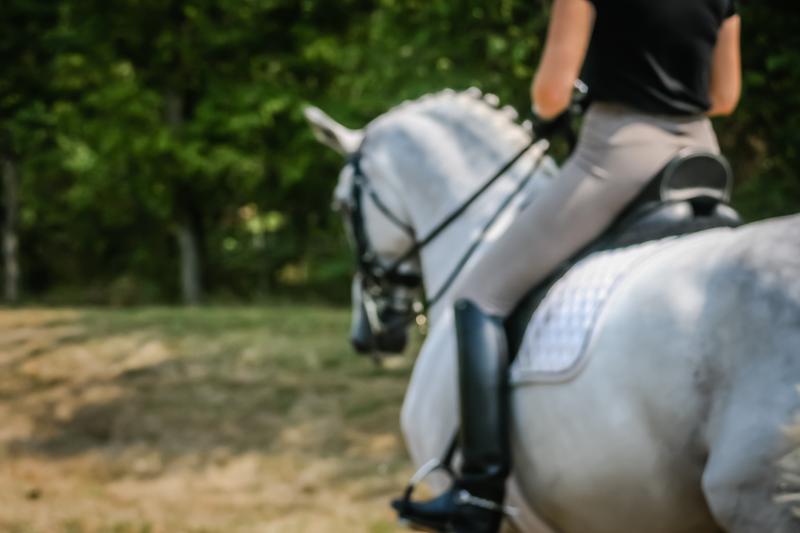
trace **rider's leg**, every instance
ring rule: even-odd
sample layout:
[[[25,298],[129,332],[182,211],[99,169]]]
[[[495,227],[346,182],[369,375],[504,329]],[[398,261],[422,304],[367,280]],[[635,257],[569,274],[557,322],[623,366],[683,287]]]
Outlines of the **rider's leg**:
[[[459,443],[463,459],[460,477],[447,492],[430,502],[420,503],[397,501],[395,505],[401,517],[417,525],[440,531],[455,531],[459,533],[490,533],[498,530],[503,515],[502,510],[506,481],[510,468],[510,455],[508,437],[508,406],[507,347],[502,320],[485,314],[471,302],[461,300],[455,305],[455,320],[458,346],[460,410],[462,415]]]
[[[455,289],[456,297],[470,299],[492,314],[507,315],[530,288],[542,281],[559,265],[603,233],[618,215],[680,150],[689,147],[717,152],[718,146],[709,122],[705,119],[681,119],[643,115],[623,110],[615,106],[594,106],[587,116],[577,149],[550,186],[540,192],[517,217],[511,227],[495,241],[461,279]]]

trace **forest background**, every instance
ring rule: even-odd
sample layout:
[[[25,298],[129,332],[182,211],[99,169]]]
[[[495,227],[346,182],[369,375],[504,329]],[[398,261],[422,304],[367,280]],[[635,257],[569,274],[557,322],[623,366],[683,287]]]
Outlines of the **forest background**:
[[[337,216],[329,210],[330,197],[342,160],[314,141],[301,112],[311,102],[351,127],[359,127],[400,102],[448,87],[462,90],[474,85],[523,110],[529,105],[529,86],[545,34],[548,8],[540,1],[506,0],[81,0],[4,0],[0,5],[0,126],[2,262],[3,297],[7,303],[123,305],[162,303],[243,302],[287,299],[346,300],[352,260]],[[795,2],[777,0],[742,4],[745,83],[743,102],[735,115],[715,123],[724,149],[738,175],[734,203],[749,220],[800,212],[800,10]]]

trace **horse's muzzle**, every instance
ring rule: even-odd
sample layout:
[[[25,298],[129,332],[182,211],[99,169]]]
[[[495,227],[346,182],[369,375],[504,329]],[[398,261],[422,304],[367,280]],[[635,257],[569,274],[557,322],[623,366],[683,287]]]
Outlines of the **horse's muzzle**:
[[[351,333],[351,344],[357,353],[366,355],[378,352],[395,355],[404,353],[408,338],[407,331],[407,322],[402,314],[389,310],[381,313],[382,330],[376,335],[372,329],[363,304],[354,318]]]

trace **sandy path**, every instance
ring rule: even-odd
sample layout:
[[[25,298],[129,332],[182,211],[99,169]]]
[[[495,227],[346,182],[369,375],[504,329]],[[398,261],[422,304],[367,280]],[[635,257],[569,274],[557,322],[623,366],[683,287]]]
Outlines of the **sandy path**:
[[[345,342],[348,314],[339,310],[287,307],[275,309],[237,309],[108,311],[38,310],[0,311],[0,532],[116,532],[396,532],[386,501],[401,489],[410,472],[397,430],[398,409],[409,370],[407,360],[399,368],[380,370],[350,354]]]

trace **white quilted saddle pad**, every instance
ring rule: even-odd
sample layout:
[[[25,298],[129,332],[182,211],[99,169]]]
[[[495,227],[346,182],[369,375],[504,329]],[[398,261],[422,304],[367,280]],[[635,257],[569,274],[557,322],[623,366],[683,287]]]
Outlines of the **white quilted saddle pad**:
[[[520,350],[511,370],[511,382],[516,385],[561,382],[574,378],[585,365],[585,355],[595,327],[604,307],[620,283],[641,264],[669,244],[672,238],[659,241],[593,254],[577,264],[552,287],[528,324]]]

